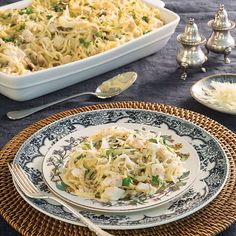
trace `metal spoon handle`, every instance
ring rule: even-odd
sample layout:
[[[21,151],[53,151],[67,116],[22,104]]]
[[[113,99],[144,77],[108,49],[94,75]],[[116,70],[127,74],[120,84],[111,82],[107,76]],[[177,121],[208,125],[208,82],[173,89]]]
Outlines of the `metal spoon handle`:
[[[7,113],[7,117],[12,120],[16,120],[21,119],[30,115],[34,113],[56,104],[61,103],[70,99],[81,96],[86,95],[92,95],[96,96],[96,93],[92,92],[85,92],[81,93],[69,96],[69,97],[64,98],[48,103],[37,107],[26,109],[15,111],[11,111]]]

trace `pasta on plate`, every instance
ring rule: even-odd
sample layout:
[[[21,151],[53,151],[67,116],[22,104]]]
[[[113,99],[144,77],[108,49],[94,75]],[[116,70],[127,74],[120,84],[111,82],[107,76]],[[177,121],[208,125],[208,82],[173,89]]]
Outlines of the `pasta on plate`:
[[[133,39],[143,35],[157,28],[161,27],[164,23],[160,18],[159,10],[148,6],[140,0],[66,0],[62,1],[54,0],[33,0],[32,5],[24,9],[17,9],[0,11],[0,71],[12,75],[19,75],[60,65],[86,58],[119,46]]]
[[[170,183],[177,183],[185,171],[184,162],[189,154],[181,154],[177,151],[180,147],[168,145],[166,141],[166,137],[147,130],[133,130],[121,127],[110,127],[84,139],[70,156],[68,161],[62,172],[62,180],[68,186],[67,191],[84,198],[91,199],[96,199],[103,202],[114,201],[121,199],[130,199],[131,197],[140,195],[149,196],[154,195],[159,189],[164,187]]]

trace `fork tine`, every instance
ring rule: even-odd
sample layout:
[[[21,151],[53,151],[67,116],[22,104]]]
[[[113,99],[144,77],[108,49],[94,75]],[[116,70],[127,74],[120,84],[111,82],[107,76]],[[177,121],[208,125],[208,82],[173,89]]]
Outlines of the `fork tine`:
[[[8,163],[8,167],[11,173],[14,180],[15,180],[17,184],[23,192],[27,195],[31,194],[30,193],[28,189],[28,188],[25,187],[21,182],[20,180],[19,182],[19,179],[17,175],[16,176],[14,169],[13,171],[12,165]]]
[[[47,194],[46,195],[40,194],[39,190],[33,184],[29,179],[26,174],[20,166],[16,164],[8,164],[9,169],[12,175],[12,176],[20,188],[25,194],[27,196],[33,198],[47,198],[52,199],[56,201],[65,207],[81,220],[81,222],[85,224],[89,229],[96,233],[96,235],[101,236],[112,236],[112,235],[102,230],[102,229],[78,212],[72,207],[68,204],[59,198],[58,197]],[[29,187],[31,186],[32,188],[32,184],[35,190],[36,188],[36,192],[32,192],[33,190]]]
[[[25,191],[23,192],[29,192],[27,193],[31,194],[35,192],[29,185],[27,180],[25,180],[25,175],[20,174],[20,173],[17,168],[16,170],[16,165],[14,164],[10,164],[12,171],[13,176],[17,183],[22,189],[23,190]]]
[[[21,182],[23,182],[22,184],[26,185],[24,186],[27,187],[30,192],[33,193],[38,192],[38,188],[37,190],[36,188],[29,179],[24,170],[17,164],[12,164],[13,168],[20,179]]]
[[[18,172],[19,174],[20,175],[24,178],[22,179],[26,181],[25,182],[33,192],[37,192],[39,191],[29,178],[25,172],[20,165],[16,164],[13,164]]]

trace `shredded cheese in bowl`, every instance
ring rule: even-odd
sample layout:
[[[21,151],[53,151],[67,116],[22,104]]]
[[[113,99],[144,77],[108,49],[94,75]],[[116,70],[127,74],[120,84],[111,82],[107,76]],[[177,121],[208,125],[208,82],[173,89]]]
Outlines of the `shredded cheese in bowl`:
[[[189,154],[183,154],[177,151],[181,145],[172,146],[168,145],[165,137],[149,131],[143,130],[133,130],[120,127],[112,127],[103,130],[90,137],[81,142],[74,153],[70,157],[63,171],[62,178],[63,182],[68,186],[68,191],[83,198],[92,199],[96,199],[103,202],[114,201],[121,199],[129,199],[133,196],[150,196],[154,194],[161,188],[163,188],[170,183],[177,183],[185,171],[184,162],[187,158]]]
[[[203,98],[204,98],[206,102],[219,106],[221,108],[231,111],[236,111],[236,83],[224,82],[212,81],[210,85],[211,85],[211,88],[204,89],[205,94]]]
[[[160,14],[158,9],[150,7],[140,0],[65,0],[61,1],[57,0],[33,0],[32,5],[26,8],[0,11],[0,71],[6,73],[14,75],[19,75],[33,71],[37,71],[45,68],[49,68],[86,58],[119,46],[133,39],[148,33],[153,30],[163,26],[164,22],[160,18]]]

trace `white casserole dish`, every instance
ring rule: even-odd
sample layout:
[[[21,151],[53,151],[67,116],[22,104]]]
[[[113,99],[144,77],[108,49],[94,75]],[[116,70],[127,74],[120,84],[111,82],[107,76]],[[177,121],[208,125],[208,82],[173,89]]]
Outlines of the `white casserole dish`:
[[[145,2],[160,10],[161,18],[166,22],[164,26],[149,33],[126,43],[118,47],[102,53],[77,61],[55,67],[18,76],[13,76],[0,72],[0,93],[16,101],[26,101],[49,93],[66,87],[106,72],[124,65],[154,53],[164,47],[174,32],[180,18],[176,13],[164,8],[164,3],[157,0],[145,0]],[[18,2],[1,7],[0,9],[19,8],[24,8],[32,2],[28,0]]]

